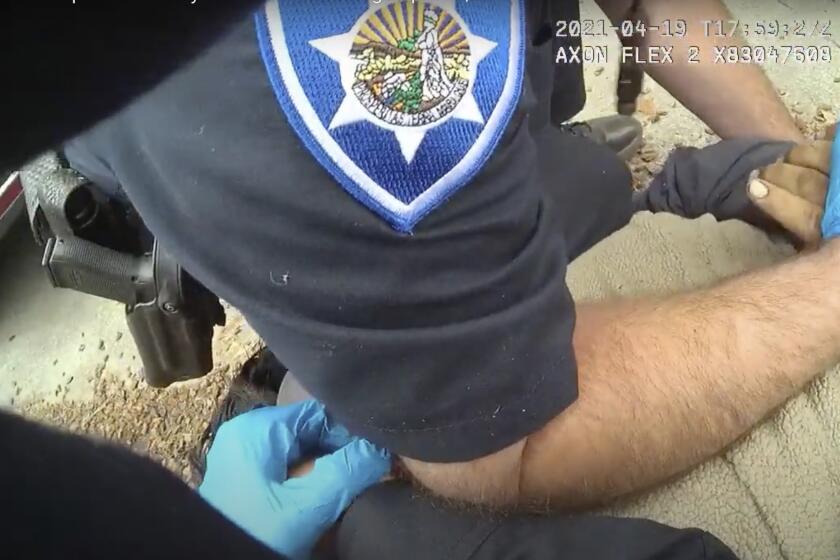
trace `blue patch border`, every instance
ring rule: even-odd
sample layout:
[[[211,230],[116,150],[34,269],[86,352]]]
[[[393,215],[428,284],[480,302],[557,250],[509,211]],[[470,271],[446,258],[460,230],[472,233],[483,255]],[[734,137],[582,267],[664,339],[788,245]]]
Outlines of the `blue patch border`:
[[[386,221],[397,231],[410,234],[414,226],[472,180],[488,161],[509,125],[521,97],[525,70],[526,35],[525,30],[525,0],[511,0],[519,3],[519,53],[515,60],[516,68],[508,68],[508,72],[517,72],[510,105],[504,109],[500,124],[491,133],[487,148],[459,180],[431,197],[429,201],[405,214],[401,215],[386,207],[363,188],[340,168],[313,135],[299,113],[287,89],[279,68],[272,44],[267,15],[264,8],[255,13],[255,26],[260,52],[277,100],[297,135],[317,160],[340,184],[348,192],[361,203]]]

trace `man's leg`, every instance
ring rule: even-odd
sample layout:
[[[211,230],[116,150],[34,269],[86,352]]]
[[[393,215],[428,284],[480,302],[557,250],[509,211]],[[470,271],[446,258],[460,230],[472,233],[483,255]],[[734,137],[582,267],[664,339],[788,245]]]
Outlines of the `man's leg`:
[[[670,484],[611,509],[607,513],[648,518],[675,526],[698,526],[718,536],[744,558],[840,558],[840,540],[837,535],[837,514],[840,504],[840,374],[834,371],[811,385],[806,392],[788,403],[780,412],[718,458],[712,460]],[[710,284],[715,280],[776,262],[793,254],[792,247],[772,243],[765,234],[739,221],[716,222],[710,215],[691,221],[667,214],[640,213],[625,227],[576,260],[570,267],[567,282],[576,300],[592,300],[637,294],[662,294]]]

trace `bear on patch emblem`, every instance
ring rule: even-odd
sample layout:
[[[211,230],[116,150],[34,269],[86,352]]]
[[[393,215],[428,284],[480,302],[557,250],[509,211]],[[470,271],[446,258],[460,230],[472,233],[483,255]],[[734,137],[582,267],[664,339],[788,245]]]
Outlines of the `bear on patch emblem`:
[[[270,0],[257,16],[257,34],[269,78],[284,114],[308,149],[348,192],[399,230],[409,232],[418,221],[468,182],[491,155],[519,100],[524,63],[524,25],[522,0],[307,0]]]

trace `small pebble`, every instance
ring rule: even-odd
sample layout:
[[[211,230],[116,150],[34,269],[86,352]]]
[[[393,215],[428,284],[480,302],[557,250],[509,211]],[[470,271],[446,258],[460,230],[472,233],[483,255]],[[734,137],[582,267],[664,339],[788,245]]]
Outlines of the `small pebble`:
[[[53,362],[53,366],[56,366],[58,364],[58,360],[56,358]]]
[[[105,344],[104,340],[100,339],[98,349],[100,350],[104,350],[105,348]]]
[[[604,68],[600,66],[595,69],[594,74],[595,76],[599,76],[604,72]]]
[[[16,337],[17,336],[13,334],[13,335],[10,336],[8,340],[9,340],[9,342],[13,341]]]
[[[117,331],[115,339],[118,341],[122,338],[123,334],[121,331]]]
[[[81,352],[85,350],[85,344],[81,344],[78,351]]]

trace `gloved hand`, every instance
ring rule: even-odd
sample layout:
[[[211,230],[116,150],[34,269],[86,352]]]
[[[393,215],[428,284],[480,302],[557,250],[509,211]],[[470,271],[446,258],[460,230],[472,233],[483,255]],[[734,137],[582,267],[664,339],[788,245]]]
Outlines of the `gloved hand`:
[[[814,247],[822,240],[821,223],[827,194],[832,147],[832,143],[835,133],[833,129],[826,132],[826,139],[795,146],[787,152],[781,160],[758,170],[757,176],[750,181],[748,187],[748,196],[753,203],[791,235],[796,242],[804,248]]]
[[[244,530],[276,551],[296,560],[307,558],[318,539],[337,519],[357,495],[380,480],[390,469],[390,456],[366,440],[350,436],[346,429],[330,422],[321,403],[309,400],[289,406],[260,408],[238,416],[222,424],[208,453],[206,473],[198,491],[201,496]],[[312,470],[300,478],[287,479],[289,467],[308,456],[316,456],[325,452],[330,453],[317,459]]]

